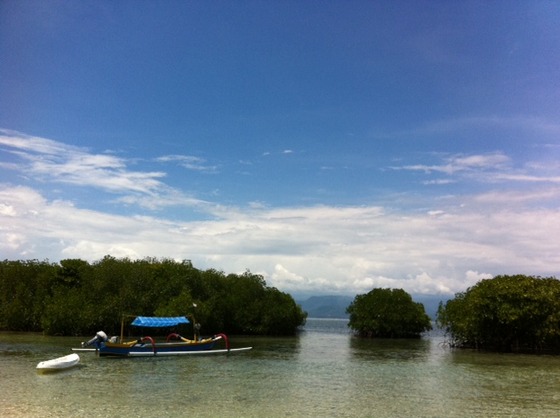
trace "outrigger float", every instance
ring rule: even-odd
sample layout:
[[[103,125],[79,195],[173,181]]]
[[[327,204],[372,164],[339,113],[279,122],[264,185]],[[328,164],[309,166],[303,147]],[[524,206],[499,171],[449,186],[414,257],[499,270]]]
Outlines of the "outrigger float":
[[[81,344],[81,348],[73,348],[72,351],[95,351],[101,356],[129,357],[150,356],[199,355],[236,353],[251,350],[253,347],[231,348],[228,337],[224,334],[218,334],[208,338],[199,338],[197,331],[200,324],[194,324],[194,339],[187,339],[176,333],[169,334],[164,342],[158,342],[150,336],[145,336],[141,338],[127,342],[123,342],[124,326],[124,316],[121,326],[121,336],[108,338],[105,332],[100,331],[90,340]],[[153,317],[137,316],[130,325],[147,328],[168,328],[175,327],[181,324],[187,324],[191,322],[185,317]],[[218,343],[224,341],[225,348],[215,348]]]

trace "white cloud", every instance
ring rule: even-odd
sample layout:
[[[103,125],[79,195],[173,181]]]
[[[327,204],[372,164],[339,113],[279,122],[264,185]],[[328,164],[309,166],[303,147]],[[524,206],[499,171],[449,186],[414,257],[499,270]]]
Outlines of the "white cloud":
[[[59,155],[68,152],[80,152],[80,148],[68,145],[55,141],[39,137],[30,136],[11,130],[0,129],[0,145],[4,145],[15,152],[18,150],[31,153],[50,155]]]
[[[466,277],[466,282],[471,286],[475,285],[478,282],[485,279],[489,279],[493,276],[492,275],[487,273],[480,273],[477,271],[468,270],[465,275]]]
[[[159,157],[155,160],[162,163],[169,162],[177,162],[181,166],[187,169],[196,171],[211,172],[213,173],[217,171],[217,166],[207,165],[205,159],[199,157],[182,155],[168,155],[166,156]]]
[[[397,166],[390,167],[394,170],[420,172],[430,175],[437,174],[438,178],[422,181],[423,185],[440,185],[445,186],[460,182],[469,184],[488,185],[501,184],[515,189],[509,192],[500,192],[503,196],[507,193],[518,202],[531,200],[535,193],[542,194],[556,194],[556,192],[537,190],[523,191],[527,197],[521,198],[518,185],[527,185],[536,184],[550,186],[560,184],[560,177],[557,173],[559,168],[558,163],[542,161],[528,161],[520,168],[514,168],[510,157],[500,152],[486,154],[461,155],[445,156],[437,155],[441,162],[434,164],[420,164]],[[489,190],[486,194],[482,193],[478,200],[486,199],[496,192]]]
[[[396,170],[422,171],[427,173],[436,172],[444,173],[450,175],[457,173],[468,172],[483,170],[490,170],[495,171],[502,168],[510,162],[510,158],[502,153],[490,153],[492,154],[474,155],[456,155],[444,158],[444,164],[428,165],[408,165],[400,167],[391,167]]]
[[[17,215],[17,214],[13,206],[11,205],[0,203],[0,215],[7,217],[13,217]]]
[[[464,290],[481,279],[496,274],[521,274],[556,275],[560,264],[560,253],[556,237],[560,235],[558,200],[560,192],[554,185],[543,184],[540,190],[494,190],[472,195],[448,196],[442,199],[423,200],[422,208],[407,212],[394,209],[394,205],[271,207],[263,202],[254,202],[245,207],[236,207],[200,200],[162,183],[163,173],[130,171],[126,160],[110,155],[90,153],[83,149],[65,146],[52,141],[4,132],[0,144],[24,162],[18,170],[33,179],[38,178],[47,183],[70,183],[76,186],[94,187],[115,193],[117,203],[153,209],[174,205],[199,211],[206,220],[170,219],[160,216],[123,216],[82,207],[84,203],[63,198],[53,199],[36,187],[38,182],[28,187],[0,184],[0,252],[7,259],[34,258],[56,260],[67,258],[82,258],[93,262],[108,254],[118,257],[165,257],[191,260],[198,268],[215,268],[230,272],[242,272],[248,269],[263,274],[269,284],[287,292],[363,294],[375,287],[398,287],[413,293],[452,293]],[[498,166],[509,170],[510,158],[500,153],[477,155],[455,155],[429,169],[445,173],[471,173]],[[176,156],[162,157],[168,161],[184,161]]]
[[[36,179],[43,183],[53,183],[68,184],[80,187],[90,187],[117,195],[116,202],[152,209],[180,205],[195,207],[208,206],[207,202],[196,199],[166,185],[162,180],[167,174],[160,171],[134,171],[129,169],[127,160],[108,154],[94,154],[85,149],[67,145],[43,138],[27,136],[17,132],[0,130],[0,143],[6,150],[19,158],[19,164],[2,165],[6,169],[19,172],[28,178]],[[212,171],[214,167],[202,167],[204,160],[183,156],[161,157],[161,161],[178,161],[183,165],[190,165],[192,169]]]
[[[428,185],[446,185],[456,183],[456,181],[455,180],[447,179],[436,179],[438,180],[434,180],[424,181],[423,184]]]
[[[473,197],[473,202],[480,204],[489,204],[505,206],[509,206],[534,202],[537,204],[543,204],[550,201],[556,202],[556,201],[560,200],[560,189],[555,187],[551,187],[547,188],[526,190],[502,191],[491,191],[479,194]]]
[[[221,218],[209,221],[172,221],[150,217],[119,216],[83,209],[63,201],[49,201],[31,188],[4,186],[0,190],[0,204],[13,209],[0,213],[3,256],[10,259],[29,258],[81,258],[94,261],[108,254],[136,258],[151,256],[190,259],[200,268],[215,268],[230,272],[242,272],[247,269],[264,274],[269,284],[285,291],[315,293],[364,293],[375,287],[399,287],[413,293],[452,293],[464,290],[480,279],[495,274],[523,273],[527,274],[556,275],[560,263],[560,255],[556,238],[560,233],[559,214],[557,210],[543,210],[512,212],[506,209],[483,212],[465,210],[455,213],[420,214],[404,216],[375,207],[329,207],[275,208],[255,207],[244,212],[234,209],[221,211]]]
[[[92,187],[111,192],[129,192],[153,195],[164,186],[159,179],[166,175],[162,172],[138,172],[127,170],[125,160],[111,155],[99,154],[92,154],[84,149],[59,143],[48,139],[28,136],[10,131],[0,131],[0,142],[8,151],[20,158],[22,163],[12,167],[28,176],[32,175],[44,181],[50,181]]]
[[[495,178],[499,180],[503,180],[523,182],[536,183],[560,183],[560,176],[546,177],[548,176],[542,177],[533,175],[523,174],[507,174],[497,174]]]

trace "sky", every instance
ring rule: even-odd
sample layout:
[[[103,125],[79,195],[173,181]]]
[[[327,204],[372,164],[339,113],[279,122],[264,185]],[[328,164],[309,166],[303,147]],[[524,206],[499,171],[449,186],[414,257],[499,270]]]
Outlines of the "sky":
[[[267,284],[294,295],[361,295],[376,287],[401,288],[413,294],[452,295],[496,274],[521,274],[557,277],[560,265],[560,3],[552,1],[186,1],[77,1],[0,0],[0,259],[61,261],[76,258],[94,262],[106,257],[141,259],[149,257],[191,261],[196,268],[262,274]]]

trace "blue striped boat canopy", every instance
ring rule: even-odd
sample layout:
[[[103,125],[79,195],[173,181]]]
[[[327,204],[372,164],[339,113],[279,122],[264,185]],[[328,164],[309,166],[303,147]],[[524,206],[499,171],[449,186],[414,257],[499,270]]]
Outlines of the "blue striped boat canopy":
[[[187,324],[191,322],[185,317],[149,317],[139,316],[134,319],[134,321],[130,324],[134,326],[147,327],[171,327],[176,326],[179,324]]]

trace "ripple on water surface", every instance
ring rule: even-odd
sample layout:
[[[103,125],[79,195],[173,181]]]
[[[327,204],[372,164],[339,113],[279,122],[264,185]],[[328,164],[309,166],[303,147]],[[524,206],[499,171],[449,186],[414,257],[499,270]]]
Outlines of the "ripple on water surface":
[[[67,354],[81,339],[49,337],[31,334],[0,334],[0,401],[3,417],[105,417],[110,416],[135,417],[148,416],[171,417],[339,417],[461,417],[484,416],[502,417],[517,416],[545,417],[560,416],[560,357],[504,355],[444,349],[441,338],[432,336],[419,340],[363,340],[352,337],[343,321],[309,321],[305,331],[292,338],[244,337],[231,338],[233,346],[254,346],[252,351],[231,356],[209,357],[172,357],[120,359],[100,358],[91,353],[80,353],[81,366],[63,372],[43,375],[35,372],[37,362]]]

